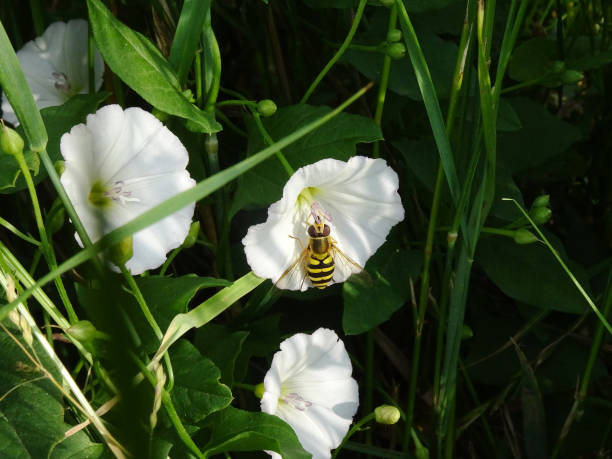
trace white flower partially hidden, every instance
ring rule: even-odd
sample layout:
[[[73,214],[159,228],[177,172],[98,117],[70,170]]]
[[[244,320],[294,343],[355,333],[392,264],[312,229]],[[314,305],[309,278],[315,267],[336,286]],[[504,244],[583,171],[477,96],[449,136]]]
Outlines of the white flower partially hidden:
[[[267,222],[250,227],[243,241],[248,263],[256,276],[271,279],[275,284],[283,277],[276,287],[292,290],[305,290],[313,284],[306,273],[305,263],[297,263],[296,268],[297,275],[283,275],[309,244],[309,227],[315,223],[327,226],[334,246],[354,262],[339,263],[337,259],[331,283],[344,282],[352,273],[357,272],[384,242],[391,228],[404,218],[404,210],[397,190],[399,181],[396,173],[381,159],[373,159],[356,155],[347,162],[331,159],[325,159],[299,169],[291,177],[284,187],[282,199],[269,206]]]
[[[62,136],[60,146],[65,162],[65,170],[61,177],[61,181],[89,236],[94,242],[105,234],[122,225],[176,194],[193,187],[195,183],[186,169],[189,154],[178,138],[151,114],[139,108],[129,108],[124,111],[119,105],[109,105],[88,116],[86,124],[79,124]],[[188,233],[194,210],[194,203],[142,230],[133,235],[133,256],[125,265],[134,275],[158,267],[164,262],[168,251],[181,245]]]
[[[274,355],[271,367],[264,379],[265,391],[261,400],[261,410],[279,417],[288,423],[294,430],[303,448],[313,455],[313,459],[330,458],[330,451],[338,446],[346,434],[359,405],[358,388],[356,381],[351,377],[352,369],[350,359],[343,344],[334,331],[320,327],[311,335],[299,333],[287,339],[280,344],[280,351]],[[274,457],[281,457],[276,453],[268,452]]]
[[[89,89],[88,46],[87,22],[82,19],[74,19],[67,23],[61,22],[55,22],[48,26],[43,35],[28,42],[16,53],[25,75],[28,84],[39,109],[51,106],[63,105],[73,95],[81,93],[87,93]],[[104,64],[100,53],[94,47],[94,74],[95,92],[101,87],[104,68]],[[5,120],[15,124],[19,123],[16,116],[4,93],[2,99],[2,115]]]

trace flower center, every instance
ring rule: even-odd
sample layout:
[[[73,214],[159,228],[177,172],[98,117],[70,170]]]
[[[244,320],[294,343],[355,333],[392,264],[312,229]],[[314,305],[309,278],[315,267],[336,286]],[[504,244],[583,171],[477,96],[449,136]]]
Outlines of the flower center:
[[[93,184],[88,197],[89,201],[95,206],[101,208],[109,206],[112,201],[119,202],[124,205],[127,202],[139,202],[140,199],[131,196],[133,192],[124,190],[124,181],[119,181],[115,182],[109,187],[105,185],[100,181],[93,182]]]
[[[319,193],[319,189],[315,187],[307,187],[302,190],[298,196],[296,201],[296,205],[301,209],[306,208],[310,209],[315,201],[315,196]]]
[[[70,94],[72,88],[67,76],[62,72],[52,72],[52,75],[54,83],[54,87],[57,89]]]
[[[305,411],[308,407],[313,406],[311,402],[304,399],[297,393],[289,393],[291,394],[284,395],[279,398],[283,401],[289,404],[299,411]]]

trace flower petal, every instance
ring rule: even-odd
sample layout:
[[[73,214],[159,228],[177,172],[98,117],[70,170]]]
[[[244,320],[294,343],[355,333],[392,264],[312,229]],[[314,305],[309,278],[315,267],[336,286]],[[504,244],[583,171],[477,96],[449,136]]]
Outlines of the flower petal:
[[[72,95],[79,93],[87,93],[89,89],[89,62],[88,53],[87,22],[82,19],[74,19],[67,23],[61,22],[54,22],[46,29],[42,36],[28,42],[16,53],[24,72],[26,79],[39,109],[51,106],[63,105]],[[104,68],[104,64],[100,54],[94,47],[94,82],[96,91],[101,87]],[[4,93],[3,96],[2,108],[4,119],[18,125],[16,116]]]
[[[60,146],[67,165],[62,180],[68,194],[93,241],[116,228],[123,225],[167,199],[194,186],[195,182],[185,169],[188,161],[188,153],[177,137],[152,115],[139,108],[131,108],[124,111],[117,104],[100,108],[96,113],[87,117],[87,124],[73,127],[70,132],[62,137]],[[193,203],[133,235],[133,256],[125,265],[134,275],[158,267],[164,262],[168,251],[181,245],[188,233],[192,219],[195,204]],[[89,198],[95,184],[100,189],[96,192],[108,201],[103,204],[95,204]]]
[[[341,253],[335,252],[335,269],[332,282],[343,282],[353,273],[362,269],[367,261],[384,242],[391,227],[404,218],[404,211],[397,191],[399,183],[397,175],[382,159],[373,159],[356,155],[347,162],[331,159],[325,159],[304,167],[295,172],[284,187],[282,199],[269,207],[268,218],[264,224],[252,226],[243,240],[248,263],[256,275],[271,279],[276,283],[293,261],[297,259],[302,248],[309,244],[308,225],[312,223],[312,205],[316,202],[324,211],[334,245]],[[289,278],[283,277],[283,282],[276,284],[279,288],[304,290],[312,284],[309,279],[304,280],[304,266],[299,266],[300,274]],[[289,231],[291,236],[300,240],[301,244],[296,241],[289,243],[282,237]]]
[[[279,416],[292,426],[304,448],[316,458],[330,458],[330,449],[338,446],[348,430],[358,406],[358,389],[356,381],[351,377],[352,367],[344,345],[333,330],[320,328],[311,335],[299,333],[283,341],[280,346],[281,350],[274,355],[271,367],[264,380],[265,391],[261,401],[261,407],[263,411]]]

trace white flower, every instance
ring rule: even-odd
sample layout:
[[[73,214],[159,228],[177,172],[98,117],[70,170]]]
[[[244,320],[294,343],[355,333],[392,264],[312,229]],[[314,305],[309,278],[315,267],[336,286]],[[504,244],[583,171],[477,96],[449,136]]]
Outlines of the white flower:
[[[39,109],[51,106],[63,105],[70,97],[76,94],[89,92],[88,47],[88,23],[82,19],[74,19],[67,23],[61,22],[55,22],[48,26],[42,36],[28,42],[16,53],[24,73],[28,84]],[[94,69],[95,91],[101,87],[104,68],[104,64],[100,53],[94,48]],[[8,100],[3,93],[2,104],[3,118],[15,125],[18,121]]]
[[[404,212],[398,192],[398,176],[382,159],[373,159],[356,155],[347,162],[331,159],[325,159],[299,169],[291,177],[284,187],[282,199],[272,204],[268,210],[268,217],[265,223],[251,226],[243,240],[248,263],[256,276],[271,279],[280,288],[292,290],[304,290],[313,284],[306,274],[306,262],[298,262],[291,275],[284,274],[300,256],[309,243],[309,227],[315,224],[329,226],[329,233],[334,247],[340,251],[333,251],[335,264],[331,283],[344,282],[352,273],[360,271],[366,262],[385,241],[391,227],[403,219]],[[353,263],[344,261],[343,252]]]
[[[154,116],[139,108],[129,108],[124,111],[119,105],[107,105],[92,115],[88,115],[86,124],[79,124],[62,136],[60,146],[65,162],[65,170],[61,177],[62,183],[90,237],[94,242],[105,234],[129,221],[172,196],[194,186],[195,182],[185,168],[188,162],[188,153],[177,137],[173,134]],[[166,258],[166,252],[181,245],[188,233],[194,210],[194,203],[133,235],[133,256],[125,265],[134,275],[160,266]]]
[[[271,367],[264,379],[265,391],[261,400],[261,410],[279,417],[288,423],[294,430],[303,448],[313,455],[313,459],[330,458],[330,450],[336,448],[341,442],[348,430],[359,403],[357,382],[351,377],[352,369],[351,362],[343,344],[334,331],[320,327],[311,335],[299,333],[287,339],[280,344],[280,351],[274,355]],[[280,457],[277,453],[268,452],[274,457]]]

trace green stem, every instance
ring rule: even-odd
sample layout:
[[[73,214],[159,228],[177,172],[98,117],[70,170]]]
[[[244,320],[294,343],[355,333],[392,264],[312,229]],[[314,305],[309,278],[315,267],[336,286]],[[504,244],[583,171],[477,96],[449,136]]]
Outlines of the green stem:
[[[385,53],[383,58],[383,62],[382,66],[378,92],[377,95],[377,104],[374,119],[375,123],[381,128],[383,111],[388,87],[388,83],[391,65],[391,57]],[[389,39],[390,35],[395,28],[397,23],[397,7],[394,3],[390,10],[387,32],[387,39]],[[375,142],[373,148],[373,157],[377,159],[380,155],[380,142]]]
[[[238,388],[251,391],[252,392],[254,392],[256,387],[255,385],[247,384],[245,383],[235,382],[232,384],[232,388]]]
[[[161,276],[163,276],[174,259],[180,252],[181,251],[181,247],[177,247],[171,251],[166,260],[163,264],[159,274]]]
[[[255,121],[257,127],[265,141],[268,146],[274,144],[274,141],[269,134],[265,128],[261,120],[260,114],[253,110],[252,114]],[[291,166],[284,155],[281,150],[276,151],[276,156],[283,166],[289,177],[293,175],[295,171]]]
[[[27,235],[22,232],[8,221],[1,217],[0,218],[0,225],[20,238],[36,246],[40,247],[41,243],[37,240]]]
[[[30,0],[30,5],[32,16],[32,20],[37,37],[43,35],[45,28],[44,12],[39,0]]]
[[[150,310],[144,298],[140,289],[134,279],[132,275],[124,265],[120,265],[120,270],[130,289],[145,318],[151,327],[155,335],[161,343],[163,334],[160,328]],[[164,362],[166,366],[168,379],[168,390],[171,391],[173,387],[174,381],[173,371],[170,359],[167,353],[164,353]]]
[[[53,270],[57,268],[57,263],[53,249],[49,242],[46,231],[34,183],[22,151],[15,156],[27,185],[28,190],[32,203],[35,218],[41,241],[41,247],[44,256],[50,269]],[[78,319],[64,286],[62,279],[58,276],[54,280],[58,292],[66,309],[70,323],[72,324],[77,323]]]
[[[162,402],[167,414],[179,437],[188,449],[199,458],[205,458],[205,456],[199,449],[185,428],[174,406],[168,391],[166,389],[162,389]],[[139,368],[141,372],[149,382],[154,389],[158,385],[155,376],[149,371],[148,367],[143,364],[137,356],[132,353],[129,354]]]
[[[331,459],[335,459],[342,448],[351,436],[358,431],[366,424],[375,418],[375,414],[376,413],[372,412],[367,415],[358,422],[354,424],[342,441],[339,446],[335,449],[333,455],[332,453]]]
[[[367,1],[368,0],[360,0],[357,10],[353,19],[353,22],[349,31],[344,41],[338,50],[317,76],[308,89],[300,101],[301,104],[306,103],[319,84],[332,67],[340,58],[345,52],[352,40],[356,32],[362,17]]]
[[[368,412],[372,412],[373,408],[374,376],[375,359],[374,356],[375,351],[374,340],[374,330],[369,330],[366,335],[365,376],[365,398],[363,411]],[[369,429],[366,433],[366,445],[372,445],[372,433]]]
[[[420,362],[421,345],[423,328],[428,299],[429,290],[430,268],[433,249],[433,245],[442,195],[444,188],[444,170],[441,160],[438,166],[424,252],[424,261],[421,279],[420,293],[415,326],[415,332],[412,364],[408,397],[408,405],[406,411],[406,439],[411,439],[409,433],[412,428]],[[466,19],[462,32],[453,79],[446,123],[446,134],[450,138],[454,124],[457,98],[463,86],[463,75],[466,63],[466,58],[472,35],[472,26],[468,20],[470,4],[468,2],[468,8],[466,12]],[[406,441],[403,446],[407,449],[410,441]]]

